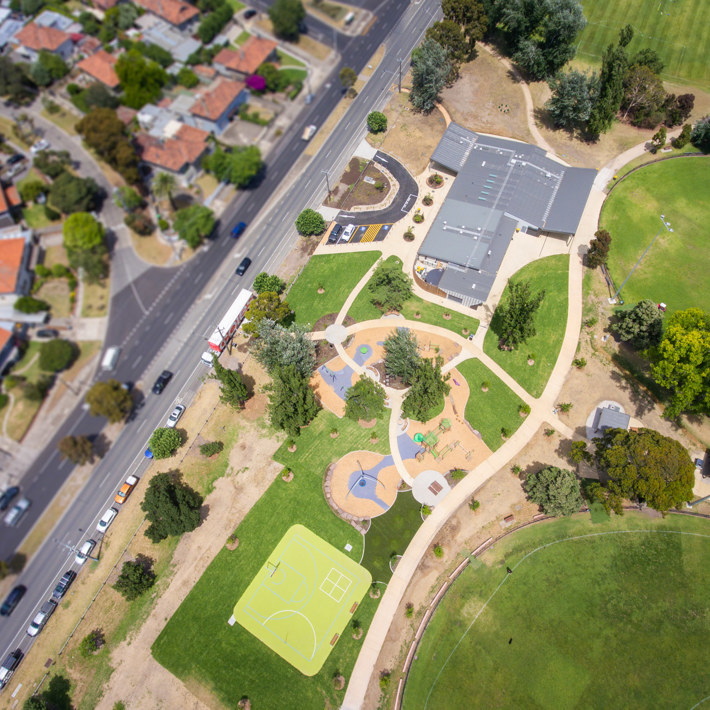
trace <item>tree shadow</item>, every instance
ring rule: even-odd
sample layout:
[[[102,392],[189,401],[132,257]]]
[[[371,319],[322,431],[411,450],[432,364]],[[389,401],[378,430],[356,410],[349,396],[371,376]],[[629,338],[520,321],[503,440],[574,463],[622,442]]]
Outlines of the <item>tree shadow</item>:
[[[207,504],[203,504],[200,509],[200,524],[201,524],[205,521],[209,514],[210,509],[210,505]]]
[[[91,435],[88,437],[92,444],[93,454],[100,459],[104,457],[108,453],[111,443],[104,433],[97,433],[99,434]]]
[[[651,396],[647,393],[634,381],[630,377],[625,375],[617,370],[610,370],[610,376],[616,387],[628,395],[634,408],[633,416],[639,419],[648,414],[655,409],[655,402]]]
[[[244,383],[247,388],[250,398],[253,397],[256,392],[256,382],[254,377],[248,374],[242,372],[241,376]]]
[[[49,682],[46,690],[42,692],[42,697],[45,701],[46,705],[54,710],[73,710],[72,700],[70,694],[71,684],[68,678],[59,674],[52,677]]]

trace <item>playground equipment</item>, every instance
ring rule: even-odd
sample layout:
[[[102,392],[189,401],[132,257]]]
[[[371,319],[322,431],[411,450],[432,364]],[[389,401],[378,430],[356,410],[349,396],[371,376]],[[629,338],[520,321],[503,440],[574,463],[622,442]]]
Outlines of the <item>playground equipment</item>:
[[[418,433],[414,435],[413,441],[421,445],[423,449],[415,455],[418,461],[423,460],[424,454],[429,453],[436,459],[443,458],[455,448],[459,443],[458,441],[445,445],[441,450],[437,449],[439,442],[438,434],[447,433],[451,428],[451,423],[449,419],[443,418],[435,429],[430,431],[425,434]]]

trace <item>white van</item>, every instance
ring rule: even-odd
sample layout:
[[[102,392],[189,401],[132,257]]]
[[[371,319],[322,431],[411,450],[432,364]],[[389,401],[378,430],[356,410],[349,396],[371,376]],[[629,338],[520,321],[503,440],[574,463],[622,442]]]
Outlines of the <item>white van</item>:
[[[121,348],[117,346],[109,348],[106,352],[103,358],[101,365],[101,369],[104,371],[113,371],[116,366],[121,352]]]
[[[304,129],[302,136],[302,140],[307,141],[311,139],[317,130],[317,125],[311,124]]]

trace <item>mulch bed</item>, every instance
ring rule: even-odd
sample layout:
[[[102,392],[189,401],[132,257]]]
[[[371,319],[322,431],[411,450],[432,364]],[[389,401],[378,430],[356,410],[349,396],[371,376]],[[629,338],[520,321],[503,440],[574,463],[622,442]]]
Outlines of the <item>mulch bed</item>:
[[[321,330],[325,330],[328,326],[335,323],[338,315],[337,311],[336,313],[327,314],[316,321],[312,327],[312,331],[316,332]],[[351,316],[345,316],[343,323],[346,327],[355,324],[356,322]]]
[[[316,369],[338,355],[336,348],[324,340],[316,341],[315,360],[316,358]]]
[[[368,366],[378,371],[380,384],[395,389],[406,389],[407,385],[401,380],[401,378],[386,374],[384,361],[381,361]]]

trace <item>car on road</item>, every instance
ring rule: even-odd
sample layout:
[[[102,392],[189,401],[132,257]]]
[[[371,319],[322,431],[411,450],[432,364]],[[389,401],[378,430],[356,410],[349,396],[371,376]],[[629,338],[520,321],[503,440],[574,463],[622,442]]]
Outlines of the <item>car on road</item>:
[[[5,687],[11,678],[24,656],[24,652],[19,648],[18,648],[7,656],[0,666],[0,689]]]
[[[342,233],[341,240],[345,242],[349,242],[353,235],[356,229],[356,225],[352,224],[348,224]]]
[[[317,130],[317,125],[312,124],[303,129],[302,140],[307,141],[311,139],[315,134]]]
[[[327,244],[333,244],[337,242],[343,230],[343,226],[339,224],[335,224],[329,235],[327,240]]]
[[[59,331],[54,329],[41,329],[35,332],[35,336],[38,338],[45,338],[49,339],[54,338],[59,338]]]
[[[42,139],[30,147],[30,151],[32,155],[36,155],[41,152],[50,148],[50,144],[46,139]]]
[[[62,599],[77,576],[76,572],[72,570],[67,570],[64,574],[55,588],[52,594],[53,599],[58,601]]]
[[[11,178],[20,173],[25,169],[25,165],[21,163],[16,164],[11,166],[7,171],[5,175],[6,178]]]
[[[24,497],[19,500],[5,516],[4,521],[5,525],[12,527],[17,526],[31,504],[31,502],[28,498]]]
[[[34,637],[38,635],[56,609],[57,607],[57,602],[53,600],[49,600],[44,602],[40,609],[33,619],[26,631],[29,636]]]
[[[214,353],[210,350],[203,352],[200,359],[201,363],[209,367],[213,366],[213,359]]]
[[[96,545],[96,540],[90,539],[84,542],[76,556],[75,561],[78,565],[83,565],[89,557]]]
[[[257,15],[257,11],[253,9],[247,9],[243,14],[244,19],[250,19],[255,16]]]
[[[184,412],[186,408],[184,405],[178,404],[174,408],[168,418],[165,426],[168,428],[174,428]]]
[[[14,165],[18,163],[19,163],[25,159],[24,155],[20,153],[15,153],[6,161],[6,165]]]
[[[165,370],[161,372],[161,373],[156,380],[152,388],[152,392],[155,394],[161,394],[167,384],[168,384],[172,377],[172,372]]]
[[[16,486],[13,486],[6,489],[0,496],[0,511],[4,511],[8,508],[10,503],[18,494],[20,489]]]
[[[96,526],[96,530],[101,533],[105,533],[111,524],[118,513],[118,510],[112,507],[111,506],[104,514]]]
[[[245,257],[238,266],[236,270],[236,275],[240,276],[244,275],[246,271],[252,263],[250,257]]]
[[[237,238],[243,233],[247,226],[245,222],[239,221],[232,230],[231,235],[232,238]]]
[[[10,592],[0,607],[0,616],[9,616],[15,608],[28,589],[23,585],[16,585]]]

